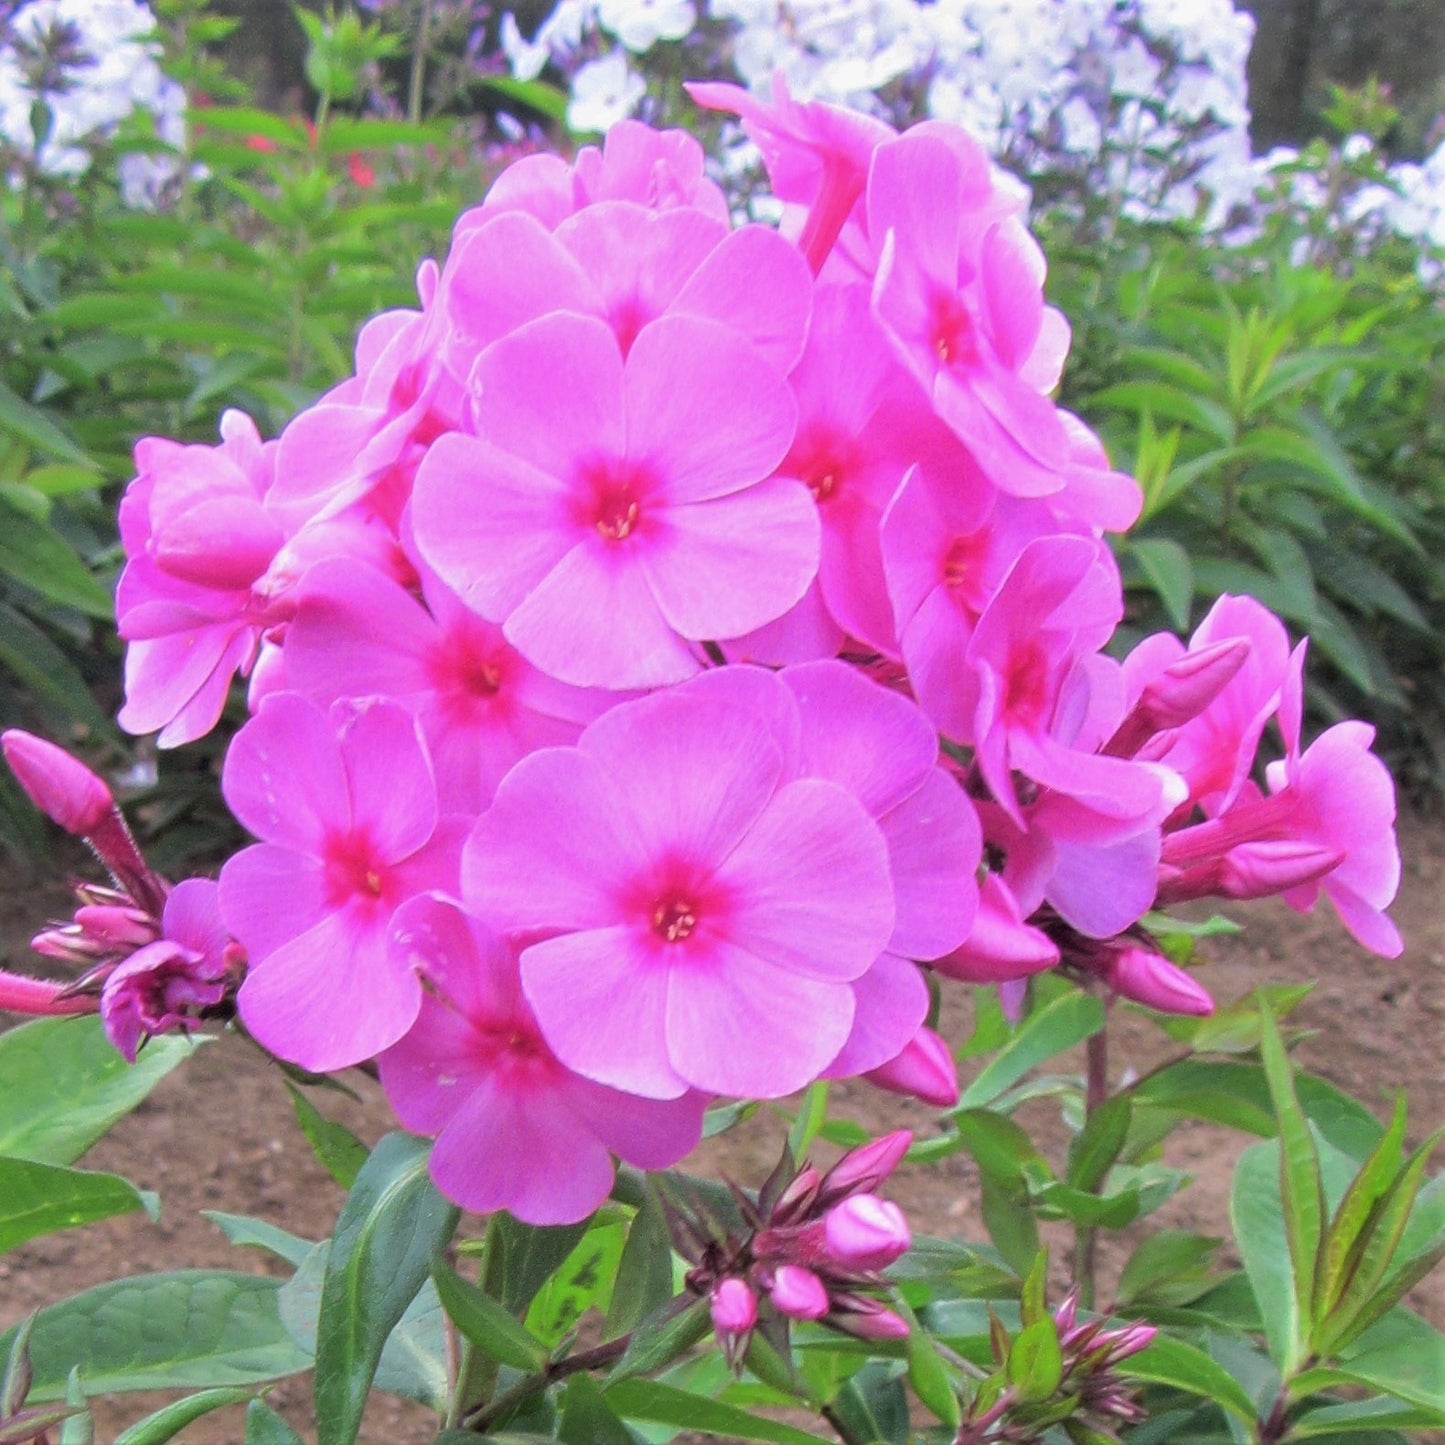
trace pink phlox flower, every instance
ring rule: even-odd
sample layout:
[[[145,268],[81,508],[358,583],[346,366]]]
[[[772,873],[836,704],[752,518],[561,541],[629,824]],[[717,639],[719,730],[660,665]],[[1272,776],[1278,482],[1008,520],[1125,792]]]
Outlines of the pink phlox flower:
[[[827,285],[817,290],[806,349],[789,379],[800,408],[794,443],[778,470],[805,483],[813,497],[822,523],[819,577],[795,609],[767,629],[768,638],[739,639],[739,650],[761,661],[792,662],[836,655],[849,635],[879,653],[896,654],[897,647],[880,546],[880,519],[907,469],[919,457],[953,443],[912,380],[897,362],[873,319],[865,286]]]
[[[438,793],[456,811],[479,812],[488,805],[502,776],[518,759],[537,748],[574,742],[583,726],[615,700],[611,695],[575,689],[540,672],[507,643],[500,628],[465,608],[426,566],[420,567],[422,598],[368,567],[340,557],[319,563],[307,573],[285,641],[285,685],[324,706],[343,698],[382,697],[406,707],[419,721],[434,766]]]
[[[404,1127],[437,1137],[429,1168],[439,1190],[463,1207],[485,1213],[504,1208],[526,1224],[568,1224],[588,1217],[604,1201],[613,1184],[612,1152],[638,1167],[657,1170],[674,1164],[698,1143],[706,1097],[695,1092],[667,1101],[640,1098],[599,1085],[566,1069],[549,1048],[521,991],[516,950],[439,895],[426,895],[402,904],[391,923],[393,956],[423,979],[426,991],[413,1026],[378,1058],[381,1082]]]
[[[895,901],[895,926],[886,948],[851,986],[856,1004],[848,1040],[828,1065],[827,1077],[848,1077],[880,1067],[898,1055],[921,1028],[929,1006],[928,990],[912,960],[929,960],[950,951],[968,936],[977,902],[975,875],[981,857],[981,836],[975,809],[955,779],[939,767],[937,735],[910,699],[880,686],[842,661],[819,661],[772,672],[742,665],[711,670],[685,685],[684,693],[766,718],[783,751],[784,777],[823,780],[844,788],[862,804],[884,837]]]
[[[1018,495],[1044,495],[1063,489],[1076,465],[1070,437],[1045,391],[1055,383],[1067,346],[1053,312],[1042,303],[1043,260],[1035,242],[1018,219],[995,220],[987,210],[980,216],[969,207],[968,177],[955,151],[932,134],[910,134],[877,150],[869,177],[867,198],[868,230],[882,248],[873,291],[873,306],[899,357],[929,394],[941,419],[958,435],[996,486]]]
[[[611,329],[589,316],[554,314],[527,325],[486,350],[476,365],[478,439],[454,434],[433,445],[418,475],[413,511],[416,542],[423,557],[468,606],[495,623],[523,656],[552,676],[580,686],[624,689],[676,682],[701,670],[699,642],[741,635],[781,615],[803,595],[817,570],[820,522],[805,485],[773,474],[791,444],[797,412],[784,380],[737,332],[693,317],[666,316],[644,327],[624,361]]]
[[[533,217],[523,212],[500,213],[461,237],[442,274],[443,299],[449,322],[443,356],[450,373],[465,384],[482,349],[526,324],[558,310],[597,317],[612,327],[624,356],[644,326],[665,314],[693,316],[732,328],[752,342],[770,363],[785,371],[794,364],[802,347],[810,302],[811,278],[799,254],[772,230],[754,224],[732,231],[717,219],[690,209],[654,211],[630,202],[608,200],[583,207],[551,232]]]
[[[1303,652],[1292,655],[1284,625],[1267,609],[1251,597],[1221,595],[1190,639],[1188,653],[1196,653],[1233,639],[1244,639],[1249,653],[1236,672],[1201,711],[1178,728],[1161,731],[1138,750],[1136,756],[1166,763],[1187,780],[1190,802],[1212,817],[1229,809],[1253,769],[1259,742],[1269,720],[1279,711],[1288,680],[1302,667]],[[1129,704],[1137,702],[1147,686],[1187,652],[1176,640],[1162,634],[1145,640],[1124,663]]]
[[[143,945],[113,968],[102,985],[100,1010],[107,1037],[130,1063],[147,1037],[176,1028],[193,1029],[199,1011],[222,1002],[233,974],[239,971],[231,939],[221,919],[217,884],[209,879],[189,879],[177,885],[168,896],[161,919],[162,937]]]
[[[274,475],[275,443],[263,443],[250,419],[232,410],[222,417],[220,446],[185,446],[153,437],[136,445],[137,476],[122,499],[119,525],[128,560],[117,587],[117,628],[126,643],[126,702],[118,719],[129,732],[160,731],[159,744],[170,747],[203,736],[218,720],[233,676],[250,670],[263,633],[274,619],[274,606],[263,579],[287,535],[268,505]]]
[[[1039,502],[997,493],[962,446],[950,436],[925,462],[908,471],[882,517],[880,547],[893,618],[911,686],[925,712],[944,735],[956,739],[971,736],[978,702],[978,679],[963,660],[975,626],[1025,545],[1059,530]]]
[[[1107,454],[1097,435],[1078,417],[1059,407],[1055,412],[1067,436],[1073,465],[1067,470],[1064,488],[1047,496],[1047,504],[1063,530],[1088,532],[1097,535],[1103,532],[1123,533],[1129,530],[1139,518],[1143,505],[1143,491],[1135,478],[1112,468]]]
[[[862,113],[820,101],[794,101],[780,71],[774,77],[772,102],[764,101],[739,87],[719,83],[691,84],[685,88],[700,106],[739,114],[745,131],[762,153],[775,195],[792,209],[785,219],[784,233],[794,240],[816,274],[820,272],[851,217],[856,223],[874,151],[897,134],[888,124]]]
[[[237,999],[245,1026],[271,1051],[317,1073],[347,1067],[392,1044],[409,1027],[421,1003],[421,988],[411,970],[388,954],[388,925],[398,905],[425,889],[456,889],[459,850],[468,820],[440,814],[432,766],[414,718],[393,702],[337,703],[328,712],[294,692],[271,695],[231,743],[221,782],[231,813],[261,841],[231,858],[221,872],[220,891],[223,918],[248,955],[251,967]]]
[[[853,1026],[855,982],[888,946],[896,921],[886,838],[860,801],[839,783],[785,774],[786,739],[774,726],[790,709],[784,694],[769,711],[742,707],[700,687],[683,687],[622,704],[588,725],[575,749],[544,749],[525,758],[505,777],[467,844],[463,866],[463,901],[493,928],[521,940],[522,985],[550,1047],[567,1066],[596,1081],[652,1098],[678,1097],[691,1088],[746,1097],[780,1097],[817,1078],[839,1052]]]

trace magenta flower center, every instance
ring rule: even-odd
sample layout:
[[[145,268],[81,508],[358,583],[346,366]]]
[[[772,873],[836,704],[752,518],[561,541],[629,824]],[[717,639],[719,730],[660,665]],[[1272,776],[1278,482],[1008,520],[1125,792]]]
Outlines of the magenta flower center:
[[[967,367],[979,361],[979,339],[973,319],[957,295],[941,294],[934,299],[932,333],[934,350],[945,367]]]
[[[324,875],[328,899],[335,906],[357,899],[369,903],[379,899],[384,891],[387,878],[386,870],[369,839],[351,832],[328,841],[324,854]]]
[[[679,895],[670,895],[658,901],[652,915],[652,926],[655,933],[668,943],[676,943],[686,940],[696,928],[698,917],[696,905],[692,900]]]
[[[1028,643],[1014,660],[1007,677],[1004,699],[1004,708],[1007,713],[1022,719],[1043,720],[1049,709],[1051,686],[1051,671],[1046,654],[1037,643]]]
[[[604,491],[598,500],[595,515],[595,525],[599,533],[608,540],[619,541],[629,536],[638,521],[639,513],[639,503],[629,487],[615,487]]]

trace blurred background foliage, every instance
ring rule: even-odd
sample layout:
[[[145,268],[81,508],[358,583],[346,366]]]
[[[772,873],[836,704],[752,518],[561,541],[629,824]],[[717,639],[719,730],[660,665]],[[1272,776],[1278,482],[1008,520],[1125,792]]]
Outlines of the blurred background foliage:
[[[136,437],[151,433],[211,443],[225,407],[250,411],[266,436],[349,371],[355,331],[376,310],[415,304],[413,271],[420,257],[443,254],[453,218],[521,148],[560,141],[565,92],[461,63],[478,38],[432,35],[418,47],[417,16],[404,4],[319,15],[262,0],[157,0],[163,70],[185,89],[189,122],[179,151],[162,143],[144,111],[94,141],[83,174],[55,176],[0,146],[0,332],[0,721],[80,744],[143,792],[140,817],[174,854],[217,842],[213,771],[225,734],[158,762],[109,722],[120,700],[120,649],[107,622],[120,557],[113,516]],[[1227,246],[1189,221],[1132,220],[1116,195],[1033,214],[1051,264],[1050,298],[1075,320],[1075,344],[1061,398],[1101,431],[1115,461],[1142,479],[1144,519],[1119,547],[1132,613],[1121,644],[1162,626],[1186,632],[1221,592],[1252,592],[1312,639],[1311,706],[1316,722],[1354,714],[1374,720],[1398,775],[1417,794],[1445,786],[1445,315],[1439,273],[1413,241],[1352,230],[1349,198],[1379,180],[1392,147],[1425,145],[1443,94],[1435,0],[1257,0],[1259,26],[1250,85],[1259,137],[1309,137],[1295,164],[1315,200],[1269,207],[1244,241]],[[168,178],[144,205],[126,204],[115,163],[128,154],[165,158]],[[0,843],[23,855],[36,844],[29,811],[0,777]],[[1394,88],[1328,89],[1385,72]],[[51,121],[41,106],[30,117],[38,141]],[[515,117],[499,129],[488,117],[502,103]]]

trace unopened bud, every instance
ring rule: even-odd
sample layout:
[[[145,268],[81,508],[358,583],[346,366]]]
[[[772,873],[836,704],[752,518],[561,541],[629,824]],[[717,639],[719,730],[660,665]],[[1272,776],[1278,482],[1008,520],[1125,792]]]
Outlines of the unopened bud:
[[[70,834],[83,837],[94,833],[115,807],[111,791],[100,777],[62,748],[22,730],[12,729],[0,736],[0,748],[15,777],[34,805]]]
[[[138,909],[114,905],[84,905],[77,909],[74,917],[75,923],[86,936],[114,948],[137,948],[155,941],[160,934],[154,918]]]
[[[1343,851],[1316,846],[1302,841],[1281,839],[1240,844],[1230,850],[1221,861],[1219,893],[1225,897],[1241,900],[1269,897],[1317,881],[1335,870],[1346,856]]]
[[[895,1204],[871,1194],[857,1194],[844,1200],[831,1209],[824,1220],[828,1250],[833,1259],[848,1268],[865,1271],[883,1269],[906,1253],[911,1243],[909,1227],[901,1209]]]
[[[959,1090],[956,1066],[947,1043],[935,1032],[924,1025],[894,1058],[864,1075],[873,1084],[890,1092],[918,1099],[938,1107],[946,1108],[958,1103]]]
[[[907,1130],[899,1130],[880,1137],[843,1155],[824,1177],[820,1196],[831,1202],[853,1193],[872,1192],[893,1172],[912,1143],[912,1133]]]
[[[0,1011],[32,1015],[59,1015],[94,1012],[94,1000],[67,996],[66,985],[0,971]]]
[[[1025,922],[1015,897],[1000,877],[990,871],[980,884],[980,898],[974,924],[964,944],[929,966],[941,974],[967,982],[988,983],[1019,979],[1049,968],[1059,963],[1059,950],[1046,934]]]
[[[1105,966],[1104,975],[1110,988],[1117,994],[1165,1013],[1202,1017],[1214,1013],[1213,999],[1192,977],[1160,954],[1140,947],[1126,947],[1115,952]]]
[[[822,1179],[820,1172],[810,1165],[802,1168],[784,1189],[773,1209],[771,1217],[774,1224],[787,1224],[808,1214],[816,1198]]]
[[[1207,708],[1240,671],[1252,650],[1247,637],[1232,637],[1182,654],[1146,685],[1134,707],[1102,751],[1115,757],[1133,757],[1148,739],[1161,732],[1184,726]]]
[[[784,1265],[775,1270],[769,1292],[770,1300],[780,1313],[797,1320],[816,1320],[828,1313],[831,1304],[826,1287],[817,1274],[799,1265]]]
[[[740,1277],[730,1276],[717,1281],[710,1292],[710,1312],[715,1329],[722,1335],[742,1335],[751,1330],[757,1321],[757,1300],[750,1286]]]
[[[837,1328],[858,1338],[877,1340],[906,1338],[910,1332],[907,1322],[894,1311],[874,1300],[863,1296],[834,1295],[834,1311],[829,1317],[829,1323]]]

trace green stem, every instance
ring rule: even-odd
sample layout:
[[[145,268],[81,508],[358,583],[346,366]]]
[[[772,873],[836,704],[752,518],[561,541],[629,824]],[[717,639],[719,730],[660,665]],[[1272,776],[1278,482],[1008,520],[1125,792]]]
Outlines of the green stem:
[[[1086,1042],[1086,1077],[1085,1108],[1086,1122],[1109,1098],[1107,1020],[1106,1013],[1105,1025]],[[1076,1228],[1073,1258],[1073,1279],[1079,1290],[1081,1308],[1090,1309],[1094,1303],[1097,1260],[1097,1231],[1095,1227],[1081,1224]]]
[[[633,1337],[629,1333],[603,1344],[550,1363],[542,1370],[527,1376],[497,1396],[489,1403],[474,1410],[463,1419],[463,1428],[482,1434],[494,1423],[512,1414],[529,1400],[542,1393],[553,1384],[573,1374],[611,1364],[621,1357]]]
[[[416,43],[413,51],[408,96],[408,119],[415,125],[422,117],[426,64],[433,12],[433,0],[424,0],[422,11],[418,27]]]

